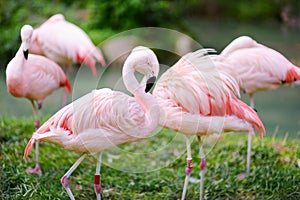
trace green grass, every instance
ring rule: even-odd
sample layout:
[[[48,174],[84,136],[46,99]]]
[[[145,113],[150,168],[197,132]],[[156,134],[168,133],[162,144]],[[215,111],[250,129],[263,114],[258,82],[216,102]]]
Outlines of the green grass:
[[[288,139],[284,141],[268,137],[261,140],[256,136],[253,143],[251,174],[247,179],[239,181],[236,175],[244,171],[246,160],[247,134],[227,134],[219,138],[218,142],[206,157],[208,162],[205,180],[205,199],[300,199],[300,171],[298,162],[300,158],[299,139]],[[33,200],[48,199],[69,199],[59,181],[62,176],[79,156],[73,152],[67,151],[58,146],[42,142],[40,146],[41,164],[44,175],[40,176],[26,174],[25,169],[34,165],[34,152],[26,159],[22,159],[23,151],[30,136],[34,130],[33,123],[33,118],[25,118],[19,119],[2,117],[0,121],[1,160],[0,189],[0,199],[29,199]],[[124,169],[120,164],[127,166],[141,163],[135,161],[126,163],[127,158],[120,157],[113,167],[106,162],[107,158],[103,157],[104,163],[101,168],[101,181],[103,189],[102,195],[104,199],[180,199],[185,175],[185,154],[181,155],[173,151],[164,151],[166,154],[157,155],[153,160],[154,165],[159,166],[157,170],[150,170],[146,173],[134,173],[117,170],[118,167]],[[95,169],[96,161],[94,157],[89,156],[70,177],[70,184],[76,199],[95,199],[93,188],[93,176]],[[158,151],[171,142],[178,144],[177,148],[181,151],[186,147],[182,136],[174,137],[176,134],[164,128],[158,135],[147,140],[122,146],[119,148],[132,154],[135,149],[147,151]],[[192,174],[194,180],[199,179],[199,163],[197,142],[193,140],[192,149],[194,161],[194,168]],[[199,183],[190,183],[187,194],[187,199],[198,199],[199,193]],[[205,150],[214,143],[207,141]],[[171,159],[172,155],[176,155]],[[140,162],[148,162],[143,160]]]

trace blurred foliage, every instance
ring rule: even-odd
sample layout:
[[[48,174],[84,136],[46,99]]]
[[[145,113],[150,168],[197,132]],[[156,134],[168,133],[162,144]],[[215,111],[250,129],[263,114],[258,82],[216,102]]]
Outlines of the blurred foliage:
[[[33,26],[37,26],[47,19],[49,17],[54,14],[59,13],[63,13],[67,19],[74,22],[77,18],[75,14],[77,9],[83,5],[78,3],[70,0],[65,1],[59,0],[48,1],[46,0],[20,0],[8,1],[0,1],[0,30],[1,34],[0,41],[1,48],[0,49],[0,63],[1,71],[5,68],[7,64],[13,57],[19,47],[20,43],[20,31],[21,27],[25,24],[29,24]]]
[[[254,0],[250,1],[240,0],[225,0],[227,1],[219,0],[184,0],[177,3],[177,7],[181,8],[183,15],[187,16],[198,17],[220,18],[225,19],[231,19],[243,21],[250,21],[261,20],[259,21],[271,20],[282,21],[286,23],[283,18],[283,15],[287,15],[291,20],[294,19],[300,20],[300,0]]]
[[[20,39],[19,32],[22,25],[27,23],[36,26],[40,24],[53,14],[59,13],[63,13],[68,21],[72,22],[84,29],[88,33],[97,30],[104,31],[103,35],[93,37],[98,40],[105,39],[116,32],[137,27],[152,26],[166,27],[178,30],[187,33],[193,37],[193,35],[184,23],[186,19],[191,17],[199,19],[207,18],[220,19],[231,19],[245,21],[254,20],[269,20],[282,21],[287,24],[300,26],[300,0],[255,0],[251,1],[239,0],[188,0],[177,1],[155,0],[145,1],[147,0],[116,0],[112,1],[106,0],[89,0],[83,1],[61,0],[16,0],[12,1],[6,0],[0,1],[0,30],[1,34],[0,41],[0,70],[4,70],[8,62],[14,55],[20,44]]]
[[[180,18],[176,9],[175,4],[169,1],[155,0],[116,0],[112,1],[108,0],[103,0],[99,3],[95,2],[92,7],[92,15],[95,16],[91,20],[91,25],[98,27],[110,28],[116,30],[124,30],[132,28],[154,26],[161,26],[168,27],[173,26],[179,22],[180,24]]]

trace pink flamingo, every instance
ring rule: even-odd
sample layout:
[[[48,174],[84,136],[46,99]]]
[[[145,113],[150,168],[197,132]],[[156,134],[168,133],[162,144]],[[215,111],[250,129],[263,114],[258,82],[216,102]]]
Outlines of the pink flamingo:
[[[29,51],[31,53],[43,55],[58,63],[66,65],[66,73],[68,77],[68,69],[70,64],[83,63],[87,64],[91,68],[92,72],[95,77],[97,76],[96,67],[96,62],[100,62],[102,66],[105,66],[106,64],[105,60],[101,52],[92,42],[86,33],[81,29],[77,26],[65,20],[64,16],[61,14],[56,14],[51,17],[37,28],[34,30]],[[64,99],[63,106],[66,105],[66,91],[64,91]]]
[[[14,58],[8,63],[6,71],[6,79],[8,91],[15,97],[22,97],[26,98],[30,100],[35,118],[35,126],[38,130],[40,122],[34,101],[38,102],[38,108],[40,109],[42,105],[42,101],[54,91],[60,87],[63,87],[71,93],[71,87],[70,83],[68,79],[61,68],[54,62],[45,57],[37,55],[28,54],[28,49],[30,46],[30,39],[32,35],[33,31],[32,27],[28,25],[24,25],[21,30],[21,35],[22,43]],[[41,169],[39,165],[38,152],[38,143],[36,143],[36,164],[35,168],[26,170],[27,172],[41,174]]]
[[[172,67],[164,73],[158,81],[153,92],[153,95],[157,101],[161,109],[161,118],[159,124],[165,127],[182,133],[186,135],[187,154],[187,159],[186,176],[182,196],[184,200],[190,175],[192,171],[192,159],[190,145],[190,135],[197,135],[200,152],[201,161],[200,166],[201,173],[200,192],[200,200],[203,196],[204,178],[206,164],[205,154],[203,150],[201,137],[207,135],[214,133],[219,133],[231,131],[250,131],[253,135],[255,128],[261,137],[261,130],[265,135],[265,130],[263,125],[256,112],[251,108],[237,98],[234,93],[239,94],[239,88],[235,80],[230,76],[225,73],[217,71],[215,67],[224,63],[216,61],[212,61],[213,56],[208,55],[204,55],[208,50],[200,50],[189,54],[183,57]]]
[[[269,90],[273,90],[293,83],[300,86],[300,69],[290,62],[280,53],[268,47],[258,43],[248,36],[241,36],[232,41],[222,52],[217,58],[219,60],[228,64],[226,65],[220,66],[219,70],[225,71],[233,76],[238,81],[240,88],[250,95],[250,106],[254,108],[254,94],[259,91]],[[242,179],[246,177],[250,174],[250,164],[252,141],[252,135],[249,133],[248,142],[247,163],[246,174],[240,174],[238,178]]]
[[[101,190],[100,177],[101,152],[106,149],[119,144],[140,140],[151,134],[157,126],[159,121],[159,108],[153,96],[147,93],[151,88],[155,79],[153,68],[159,66],[156,56],[151,50],[145,47],[136,47],[131,52],[124,64],[122,75],[125,86],[135,97],[132,97],[118,91],[113,91],[107,88],[93,91],[61,109],[39,128],[32,136],[25,149],[24,157],[28,156],[35,142],[40,141],[45,141],[57,144],[62,146],[66,149],[75,151],[83,154],[61,179],[61,183],[66,190],[70,198],[75,199],[68,184],[68,179],[71,174],[88,154],[98,153],[98,159],[94,181],[94,187],[97,199],[101,199],[100,190]],[[140,85],[134,75],[134,71],[138,71],[146,76],[148,80],[146,86]]]

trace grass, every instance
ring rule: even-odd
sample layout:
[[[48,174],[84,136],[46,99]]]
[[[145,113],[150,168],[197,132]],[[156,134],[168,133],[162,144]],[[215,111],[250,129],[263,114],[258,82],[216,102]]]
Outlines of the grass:
[[[208,162],[205,180],[205,199],[300,199],[300,172],[299,168],[300,156],[300,143],[298,139],[279,140],[275,138],[267,137],[260,141],[258,137],[254,137],[252,156],[251,174],[247,179],[239,181],[236,175],[244,171],[246,160],[247,134],[227,134],[219,138],[217,143],[207,140],[205,149],[209,152],[206,157]],[[101,170],[102,195],[104,199],[180,199],[185,175],[185,156],[184,152],[185,144],[183,137],[163,128],[159,134],[147,140],[136,143],[121,145],[119,149],[132,156],[135,150],[147,152],[145,158],[123,157],[123,154],[113,161],[109,161],[109,155],[115,153],[116,149],[104,154]],[[73,152],[64,150],[58,146],[47,143],[40,143],[41,164],[44,175],[40,176],[26,174],[25,169],[29,166],[34,165],[34,152],[26,159],[22,158],[24,148],[34,129],[33,124],[33,118],[24,118],[18,119],[1,117],[0,122],[1,159],[0,190],[0,199],[29,199],[33,200],[46,199],[69,199],[59,181],[62,176],[79,156]],[[93,188],[93,176],[95,169],[96,161],[94,157],[89,156],[70,177],[70,184],[76,199],[95,199]],[[194,140],[192,144],[192,150],[194,161],[194,168],[192,174],[192,181],[189,185],[186,199],[198,199],[199,193],[199,163],[197,142]],[[132,173],[136,169],[140,169],[136,165],[142,166],[143,162],[148,162],[147,158],[151,159],[153,167],[145,173]],[[148,150],[161,152],[153,155],[149,154]],[[167,148],[163,148],[172,142],[177,145]]]

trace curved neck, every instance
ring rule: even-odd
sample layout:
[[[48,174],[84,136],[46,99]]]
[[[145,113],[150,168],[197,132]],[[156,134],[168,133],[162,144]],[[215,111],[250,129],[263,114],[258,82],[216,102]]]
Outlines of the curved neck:
[[[159,119],[159,109],[158,105],[156,101],[152,95],[145,92],[145,89],[142,84],[141,86],[138,82],[134,74],[134,65],[135,63],[130,60],[126,60],[123,67],[122,75],[124,84],[128,91],[133,94],[142,107],[145,113],[146,121],[145,128],[147,127],[148,130],[152,130],[151,132],[157,127]]]
[[[14,69],[15,73],[22,74],[23,72],[23,68],[25,60],[23,52],[23,48],[24,44],[21,44],[21,45],[16,54],[14,58],[14,63],[15,63],[13,67],[14,67]]]

